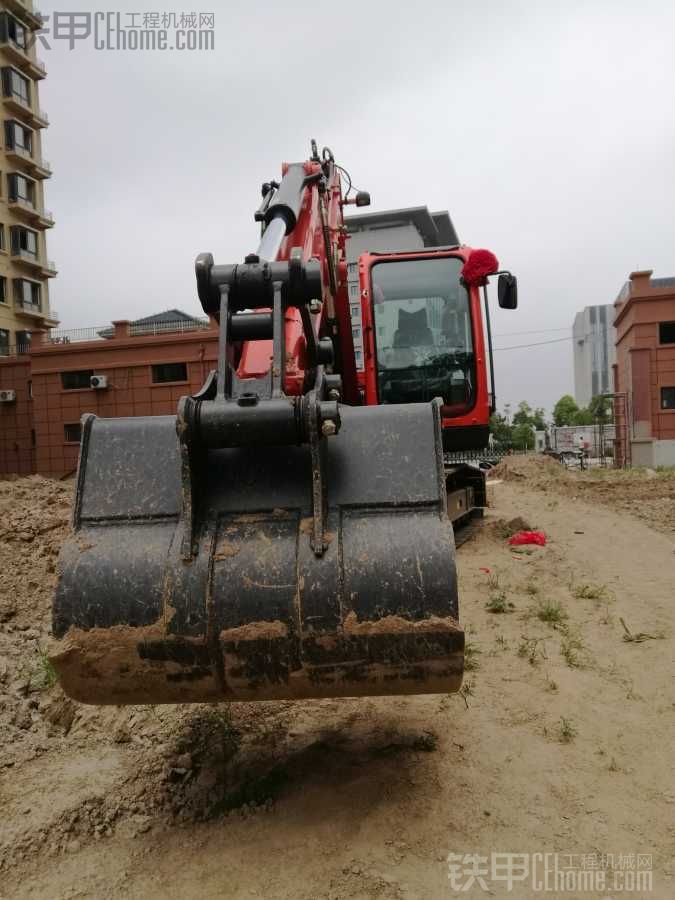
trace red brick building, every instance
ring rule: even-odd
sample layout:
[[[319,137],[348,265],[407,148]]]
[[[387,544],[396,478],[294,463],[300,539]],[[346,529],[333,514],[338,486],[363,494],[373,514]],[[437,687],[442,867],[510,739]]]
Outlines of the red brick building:
[[[175,414],[179,398],[200,389],[210,369],[216,366],[218,332],[216,325],[186,317],[183,322],[161,322],[161,326],[117,321],[111,329],[77,333],[57,338],[61,343],[34,331],[30,354],[0,358],[0,475],[37,473],[57,477],[72,471],[77,467],[80,416],[87,411],[105,417]],[[92,387],[92,376],[103,376],[106,387]],[[1,399],[8,390],[10,399]]]
[[[634,271],[615,302],[616,360],[614,367],[614,380],[616,392],[617,454],[631,464],[648,466],[675,465],[675,278],[651,279],[652,271]]]

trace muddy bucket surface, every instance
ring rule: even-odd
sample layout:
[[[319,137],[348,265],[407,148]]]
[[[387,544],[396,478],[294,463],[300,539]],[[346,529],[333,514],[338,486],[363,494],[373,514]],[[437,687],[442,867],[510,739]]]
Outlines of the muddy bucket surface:
[[[455,691],[460,687],[465,637],[458,620],[454,541],[446,510],[438,407],[428,404],[341,409],[342,429],[326,443],[326,550],[319,556],[312,550],[312,471],[307,446],[209,449],[204,462],[205,482],[193,513],[196,523],[194,548],[186,559],[181,464],[175,417],[90,418],[83,437],[72,535],[63,547],[53,610],[53,661],[66,693],[83,703],[120,704],[327,697]]]

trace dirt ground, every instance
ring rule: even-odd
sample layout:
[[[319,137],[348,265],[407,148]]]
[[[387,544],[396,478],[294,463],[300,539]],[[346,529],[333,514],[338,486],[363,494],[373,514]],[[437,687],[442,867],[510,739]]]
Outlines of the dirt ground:
[[[515,459],[500,467],[484,528],[458,550],[462,618],[468,636],[468,665],[462,694],[382,699],[187,707],[94,708],[75,705],[62,695],[45,657],[57,551],[67,528],[72,486],[35,477],[0,483],[0,898],[274,898],[278,900],[433,900],[455,896],[448,874],[447,854],[560,853],[610,868],[641,853],[653,857],[653,889],[620,896],[675,897],[675,540],[675,478],[665,473],[567,473],[550,461]],[[515,516],[547,533],[548,545],[515,552],[505,541]],[[491,896],[539,897],[529,880],[508,886],[486,875]],[[553,893],[572,897],[619,897],[610,889]],[[462,896],[486,896],[478,880]]]

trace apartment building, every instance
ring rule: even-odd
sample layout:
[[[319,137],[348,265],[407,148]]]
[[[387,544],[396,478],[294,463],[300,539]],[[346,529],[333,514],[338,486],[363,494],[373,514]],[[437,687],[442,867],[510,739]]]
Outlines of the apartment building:
[[[20,355],[29,352],[32,332],[47,329],[59,323],[49,301],[49,279],[57,273],[47,256],[46,233],[54,224],[51,214],[44,209],[44,182],[52,173],[42,154],[42,132],[48,125],[48,118],[39,106],[39,82],[47,76],[45,66],[37,59],[35,33],[42,25],[40,15],[34,10],[31,0],[3,0],[0,4],[0,83],[2,110],[2,126],[0,133],[0,356]]]

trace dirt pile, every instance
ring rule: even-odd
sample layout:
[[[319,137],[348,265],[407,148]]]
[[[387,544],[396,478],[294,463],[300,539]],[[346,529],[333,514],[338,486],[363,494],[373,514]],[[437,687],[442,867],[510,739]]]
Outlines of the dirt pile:
[[[655,529],[670,534],[675,533],[675,470],[665,470],[659,471],[647,469],[618,470],[610,468],[594,468],[586,471],[568,470],[549,456],[533,455],[505,457],[490,473],[490,478],[508,481],[541,491],[556,493],[591,504],[602,504],[637,517]]]
[[[51,598],[56,576],[56,562],[61,543],[68,526],[71,504],[71,486],[39,477],[0,482],[0,659],[0,768],[26,753],[32,753],[39,729],[40,692],[53,680],[43,649],[48,637]]]

